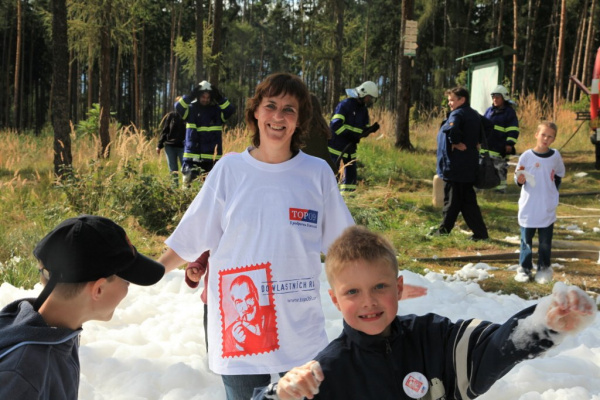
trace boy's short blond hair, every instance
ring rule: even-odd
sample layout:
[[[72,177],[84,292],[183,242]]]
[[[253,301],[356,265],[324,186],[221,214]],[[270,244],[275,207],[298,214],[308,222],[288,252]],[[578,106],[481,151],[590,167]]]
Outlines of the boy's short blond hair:
[[[336,276],[351,262],[359,260],[363,260],[369,262],[375,262],[382,261],[389,265],[390,269],[398,274],[398,262],[396,256],[396,251],[391,243],[386,238],[381,235],[371,231],[363,226],[356,225],[346,228],[343,232],[332,244],[328,250],[325,261],[325,270],[329,284],[332,286]]]
[[[546,127],[552,129],[555,133],[556,136],[558,132],[558,127],[554,122],[548,121],[544,121],[539,124],[537,128],[537,132],[539,132],[542,127]]]

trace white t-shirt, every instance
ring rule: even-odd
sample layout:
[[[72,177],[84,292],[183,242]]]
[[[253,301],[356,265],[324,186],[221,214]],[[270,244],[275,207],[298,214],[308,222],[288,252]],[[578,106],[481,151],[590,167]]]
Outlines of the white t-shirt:
[[[548,157],[539,157],[531,149],[526,151],[520,156],[516,169],[517,172],[524,166],[524,171],[534,176],[535,186],[527,182],[522,186],[519,201],[518,222],[521,227],[532,228],[544,228],[549,226],[556,221],[556,211],[559,201],[559,193],[554,180],[555,176],[565,177],[565,167],[561,155],[557,150],[553,149],[554,153]]]
[[[189,207],[173,234],[165,242],[184,260],[193,261],[206,250],[210,250],[208,293],[209,368],[218,374],[260,374],[286,371],[311,359],[327,345],[320,295],[319,280],[321,269],[320,256],[346,227],[355,223],[339,192],[335,178],[325,161],[300,152],[288,161],[277,164],[262,163],[246,152],[228,155],[219,161],[209,174],[201,190]]]

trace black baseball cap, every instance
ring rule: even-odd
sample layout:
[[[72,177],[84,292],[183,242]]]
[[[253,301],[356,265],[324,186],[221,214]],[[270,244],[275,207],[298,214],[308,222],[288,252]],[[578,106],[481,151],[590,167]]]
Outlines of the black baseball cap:
[[[87,282],[116,275],[134,284],[146,286],[157,283],[164,274],[165,270],[162,264],[139,253],[131,243],[123,228],[108,218],[90,215],[82,215],[77,217],[68,219],[61,223],[49,233],[38,243],[33,252],[34,256],[42,263],[44,269],[49,272],[49,280],[34,304],[36,311],[42,305],[58,282],[71,283]]]

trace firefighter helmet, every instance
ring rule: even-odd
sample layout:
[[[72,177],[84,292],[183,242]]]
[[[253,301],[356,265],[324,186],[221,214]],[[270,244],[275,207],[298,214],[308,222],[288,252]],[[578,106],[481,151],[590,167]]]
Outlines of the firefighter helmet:
[[[509,93],[507,89],[502,85],[498,85],[491,93],[492,96],[496,94],[500,94],[503,98],[505,102],[506,101],[508,102],[510,99]]]
[[[204,80],[198,84],[199,91],[210,91],[212,90],[212,86],[211,85],[208,81]]]
[[[346,93],[351,97],[358,98],[363,98],[368,95],[374,99],[378,99],[378,87],[374,82],[370,81],[366,81],[359,86],[355,88],[351,89],[346,89]]]

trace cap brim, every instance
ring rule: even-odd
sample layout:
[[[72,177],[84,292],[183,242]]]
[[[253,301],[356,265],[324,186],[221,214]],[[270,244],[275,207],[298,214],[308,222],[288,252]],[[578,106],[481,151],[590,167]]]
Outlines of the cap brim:
[[[165,272],[165,268],[162,264],[139,253],[137,253],[136,260],[125,270],[117,272],[116,275],[130,282],[131,283],[143,286],[148,286],[157,283],[163,276]]]

